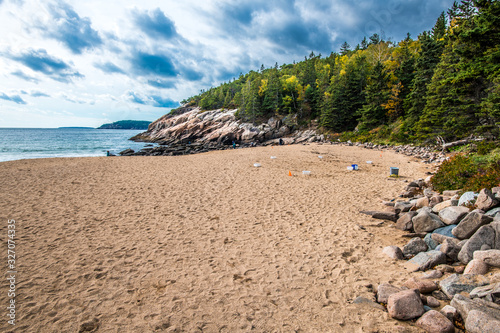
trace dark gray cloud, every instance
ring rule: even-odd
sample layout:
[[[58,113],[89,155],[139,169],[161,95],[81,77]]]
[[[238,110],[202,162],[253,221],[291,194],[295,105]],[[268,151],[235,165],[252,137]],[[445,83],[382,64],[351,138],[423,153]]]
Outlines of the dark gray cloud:
[[[9,95],[11,96],[4,94],[6,93],[0,93],[0,99],[7,100],[7,101],[11,101],[18,104],[28,104],[18,95]]]
[[[71,50],[74,54],[81,54],[83,51],[93,49],[102,45],[103,41],[96,30],[93,29],[89,18],[82,18],[75,12],[71,6],[61,1],[50,5],[48,7],[53,20],[53,24],[49,26],[39,26],[40,30],[48,37],[58,40]]]
[[[151,76],[165,78],[169,78],[177,76],[179,73],[172,62],[170,58],[164,55],[153,54],[142,52],[135,52],[132,56],[131,62],[132,70],[137,74],[143,76]]]
[[[24,80],[35,83],[39,83],[40,81],[36,78],[30,76],[19,70],[13,72],[10,74],[18,77]]]
[[[145,11],[136,10],[132,12],[132,16],[135,23],[141,30],[152,38],[156,38],[171,39],[179,36],[176,30],[174,22],[165,16],[164,12],[158,8],[154,10],[149,12]]]
[[[212,14],[213,24],[219,31],[220,36],[227,39],[233,39],[236,43],[263,39],[275,46],[272,50],[275,54],[305,56],[311,51],[318,53],[328,54],[333,51],[338,51],[344,40],[354,46],[362,40],[364,36],[368,37],[375,33],[382,34],[397,41],[404,39],[408,31],[416,37],[420,33],[431,28],[441,12],[446,10],[453,4],[453,0],[444,0],[440,1],[430,0],[378,0],[374,1],[362,0],[329,0],[307,1],[292,0],[262,1],[258,0],[252,2],[248,1],[235,3],[230,1],[218,2],[218,7]]]
[[[42,49],[36,50],[31,49],[19,55],[10,54],[7,56],[11,59],[19,62],[25,66],[33,70],[44,74],[51,79],[61,82],[67,83],[72,82],[73,79],[78,78],[82,78],[85,76],[73,70],[71,66],[60,59],[51,56],[47,54],[46,50]]]
[[[127,98],[131,101],[138,104],[144,105],[148,105],[161,108],[174,108],[180,106],[179,103],[168,98],[164,98],[160,96],[156,95],[145,96],[141,96],[133,92],[127,92]]]
[[[111,73],[109,74],[116,73],[125,74],[125,72],[120,68],[114,64],[108,61],[109,62],[103,63],[94,63],[94,67],[95,67],[106,73]]]

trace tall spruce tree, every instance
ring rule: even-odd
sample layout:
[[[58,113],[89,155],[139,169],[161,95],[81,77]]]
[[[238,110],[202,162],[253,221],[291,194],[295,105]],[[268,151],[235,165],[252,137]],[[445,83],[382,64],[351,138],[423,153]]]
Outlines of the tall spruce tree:
[[[366,88],[366,102],[360,111],[359,130],[369,130],[381,125],[387,124],[387,118],[386,111],[383,105],[388,99],[389,95],[388,85],[389,79],[388,75],[382,63],[378,62],[372,70],[372,72],[368,79],[368,84]]]

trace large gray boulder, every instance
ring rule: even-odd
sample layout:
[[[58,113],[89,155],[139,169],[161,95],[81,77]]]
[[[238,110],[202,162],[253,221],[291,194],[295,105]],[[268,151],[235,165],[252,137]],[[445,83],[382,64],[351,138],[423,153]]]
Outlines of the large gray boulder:
[[[445,225],[436,214],[432,213],[431,209],[428,207],[423,207],[418,213],[412,220],[414,229],[416,233],[422,233],[431,232],[437,229],[445,226]]]
[[[486,285],[490,283],[489,279],[481,275],[465,275],[453,274],[448,277],[444,279],[439,282],[440,289],[450,298],[453,298],[453,296],[460,293],[464,291],[468,293],[477,287]]]
[[[466,242],[461,249],[458,255],[458,260],[464,264],[466,264],[473,259],[473,255],[475,251],[481,250],[482,246],[485,245],[489,246],[491,248],[495,248],[495,242],[496,236],[495,229],[490,225],[483,226],[468,240]]]
[[[469,209],[467,207],[461,206],[451,206],[441,210],[438,215],[441,220],[447,225],[458,224],[462,219],[464,217],[469,213]]]
[[[476,200],[476,207],[484,211],[487,211],[494,207],[498,205],[499,201],[495,198],[494,194],[488,189],[482,189],[479,194]]]
[[[487,301],[492,302],[498,304],[500,304],[500,283],[493,283],[495,284],[491,284],[484,286],[478,287],[472,290],[469,295],[471,299],[477,298],[481,298]]]
[[[484,214],[477,212],[473,211],[473,212],[468,213],[452,231],[454,236],[460,239],[465,239],[469,238],[482,226],[488,224],[493,221],[493,218]]]
[[[446,207],[457,206],[458,204],[458,200],[455,200],[451,199],[449,200],[443,201],[433,206],[432,210],[434,213],[438,213],[443,209],[448,208]]]

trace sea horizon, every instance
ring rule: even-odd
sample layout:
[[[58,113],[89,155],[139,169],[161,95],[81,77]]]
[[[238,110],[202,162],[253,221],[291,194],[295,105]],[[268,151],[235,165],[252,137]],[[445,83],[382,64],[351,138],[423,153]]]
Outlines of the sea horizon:
[[[0,127],[0,162],[25,159],[64,157],[85,157],[106,156],[108,151],[112,154],[117,154],[126,149],[140,150],[150,143],[136,142],[129,140],[133,136],[145,130],[102,129],[83,127],[30,128]]]

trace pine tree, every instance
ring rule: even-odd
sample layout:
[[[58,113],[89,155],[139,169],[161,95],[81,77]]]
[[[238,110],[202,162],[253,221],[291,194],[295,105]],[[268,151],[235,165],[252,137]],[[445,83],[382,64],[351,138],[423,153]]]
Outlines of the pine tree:
[[[415,133],[415,125],[419,120],[422,114],[426,104],[428,87],[432,79],[436,67],[439,62],[443,48],[443,42],[437,41],[426,32],[425,32],[419,36],[421,51],[415,65],[415,76],[411,84],[412,89],[407,96],[404,102],[405,114],[404,127],[406,132],[412,137]]]
[[[373,69],[371,74],[368,79],[368,84],[366,88],[366,102],[360,112],[361,116],[359,126],[359,130],[369,130],[381,125],[386,124],[387,120],[386,109],[382,106],[388,100],[389,96],[388,84],[389,80],[388,74],[384,68],[382,63],[378,62]]]
[[[340,54],[343,55],[345,55],[349,53],[350,51],[350,46],[347,42],[346,40],[341,46],[340,50]]]

